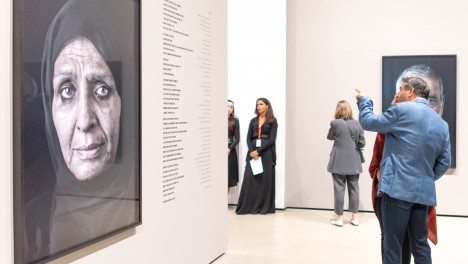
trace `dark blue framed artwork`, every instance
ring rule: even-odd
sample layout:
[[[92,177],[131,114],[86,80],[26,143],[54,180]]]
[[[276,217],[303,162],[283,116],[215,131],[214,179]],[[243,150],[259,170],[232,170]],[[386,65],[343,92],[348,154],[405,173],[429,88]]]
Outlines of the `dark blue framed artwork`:
[[[457,92],[457,59],[456,55],[420,55],[416,56],[382,56],[382,111],[385,111],[391,104],[391,102],[399,86],[399,80],[404,76],[417,76],[423,78],[430,88],[429,102],[432,108],[441,115],[444,120],[448,123],[450,132],[452,157],[451,168],[456,168],[456,128],[457,100],[456,96]]]

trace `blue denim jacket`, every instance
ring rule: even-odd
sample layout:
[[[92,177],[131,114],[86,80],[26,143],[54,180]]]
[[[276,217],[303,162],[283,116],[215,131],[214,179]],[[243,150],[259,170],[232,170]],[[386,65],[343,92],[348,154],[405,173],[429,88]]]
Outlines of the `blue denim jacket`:
[[[379,187],[379,191],[383,192],[396,199],[427,205],[436,205],[435,181],[445,174],[451,163],[450,140],[448,125],[437,113],[430,108],[427,100],[420,98],[413,101],[398,103],[392,106],[386,111],[378,116],[373,113],[373,102],[369,97],[361,96],[357,102],[359,110],[359,119],[362,127],[366,130],[386,133],[386,137],[382,159],[380,164],[381,172]]]

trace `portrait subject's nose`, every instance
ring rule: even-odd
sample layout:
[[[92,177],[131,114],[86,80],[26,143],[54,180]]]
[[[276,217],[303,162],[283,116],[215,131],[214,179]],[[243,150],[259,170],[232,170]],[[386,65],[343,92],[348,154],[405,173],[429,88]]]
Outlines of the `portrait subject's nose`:
[[[83,132],[87,132],[96,126],[97,121],[97,117],[95,111],[93,103],[93,99],[91,94],[87,87],[79,90],[83,91],[79,96],[77,114],[77,118],[76,127],[79,131]]]

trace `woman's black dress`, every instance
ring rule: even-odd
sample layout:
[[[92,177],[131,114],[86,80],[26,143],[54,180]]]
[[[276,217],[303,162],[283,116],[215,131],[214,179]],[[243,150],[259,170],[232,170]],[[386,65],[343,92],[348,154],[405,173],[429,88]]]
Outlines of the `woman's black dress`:
[[[238,178],[239,173],[238,172],[238,159],[237,154],[236,147],[238,144],[240,139],[239,138],[240,133],[239,132],[239,121],[237,118],[233,118],[234,124],[234,126],[228,128],[228,147],[230,150],[230,152],[228,156],[228,187],[233,187],[237,185],[239,177]]]
[[[239,199],[236,211],[237,214],[266,214],[275,212],[275,172],[276,158],[275,143],[278,125],[276,119],[270,123],[265,122],[262,127],[261,132],[261,147],[256,147],[256,142],[258,138],[258,117],[254,117],[250,123],[247,138],[247,144],[249,149],[247,154],[245,171]],[[251,158],[249,154],[256,149],[262,159],[263,173],[254,176],[250,164]]]

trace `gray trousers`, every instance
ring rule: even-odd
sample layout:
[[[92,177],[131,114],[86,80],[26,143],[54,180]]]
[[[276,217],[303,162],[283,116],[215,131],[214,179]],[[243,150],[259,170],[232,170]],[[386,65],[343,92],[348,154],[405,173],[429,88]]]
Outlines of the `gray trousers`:
[[[344,175],[336,174],[332,173],[334,186],[334,210],[335,214],[339,215],[343,215],[344,199],[345,190],[346,188],[346,183],[348,187],[349,205],[349,210],[353,213],[357,213],[359,208],[359,186],[358,182],[359,178],[359,174],[353,175]]]

